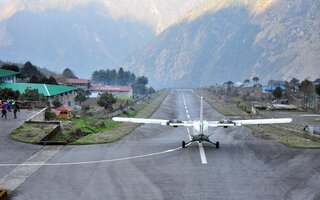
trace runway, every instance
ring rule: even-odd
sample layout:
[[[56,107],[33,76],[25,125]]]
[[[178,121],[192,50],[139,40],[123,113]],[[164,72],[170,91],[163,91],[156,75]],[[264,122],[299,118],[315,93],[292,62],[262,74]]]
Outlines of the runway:
[[[216,149],[214,145],[207,143],[200,144],[192,143],[184,149],[180,148],[182,140],[188,141],[189,139],[186,128],[178,128],[156,125],[142,125],[119,141],[114,143],[96,145],[74,146],[65,146],[14,190],[11,199],[126,199],[320,199],[320,150],[288,148],[278,142],[264,139],[258,134],[245,127],[234,127],[220,130],[210,138],[213,142],[220,141],[220,148]],[[172,90],[156,112],[151,118],[158,119],[171,119],[188,120],[199,119],[200,109],[200,97],[191,90]],[[204,103],[204,120],[220,120],[225,118],[206,103]],[[5,162],[0,162],[0,174],[4,176],[10,170],[17,166],[1,166]],[[21,157],[17,160],[8,158],[5,164],[21,164]],[[26,144],[25,148],[31,146]]]

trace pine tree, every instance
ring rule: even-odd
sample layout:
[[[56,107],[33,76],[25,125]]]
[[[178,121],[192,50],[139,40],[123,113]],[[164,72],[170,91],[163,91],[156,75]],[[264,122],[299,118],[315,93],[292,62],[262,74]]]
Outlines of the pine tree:
[[[273,95],[277,100],[281,99],[283,95],[283,91],[282,91],[281,87],[276,87],[276,88],[272,93]]]

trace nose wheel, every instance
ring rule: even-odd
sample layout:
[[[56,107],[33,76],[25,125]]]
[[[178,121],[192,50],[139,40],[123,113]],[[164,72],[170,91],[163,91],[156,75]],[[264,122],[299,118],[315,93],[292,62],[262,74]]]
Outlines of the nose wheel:
[[[218,147],[219,149],[219,141],[218,141],[215,143],[217,149]]]
[[[185,148],[186,143],[184,142],[186,141],[182,141],[182,148]]]

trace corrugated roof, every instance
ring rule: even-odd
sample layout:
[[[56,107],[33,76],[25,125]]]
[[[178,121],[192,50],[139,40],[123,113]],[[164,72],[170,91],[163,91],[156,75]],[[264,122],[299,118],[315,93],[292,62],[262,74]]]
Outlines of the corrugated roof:
[[[91,80],[87,79],[73,79],[70,78],[66,79],[68,83],[83,84],[91,83]]]
[[[117,91],[128,92],[132,90],[132,87],[130,86],[114,86],[98,85],[91,85],[90,89],[88,90],[95,91]]]
[[[61,111],[66,110],[71,111],[71,108],[67,106],[63,105],[56,109],[57,110]]]
[[[14,75],[18,74],[21,72],[17,72],[8,70],[0,69],[0,77],[2,77]]]
[[[262,89],[262,90],[269,91],[273,91],[278,87],[279,87],[283,90],[287,89],[283,86],[270,86],[272,87],[268,86],[264,86]]]
[[[42,94],[45,96],[51,96],[66,92],[78,89],[75,87],[71,87],[54,85],[46,84],[25,83],[0,83],[0,88],[10,88],[14,90],[19,90],[20,93],[22,93],[29,87],[32,89],[38,89],[40,94]]]

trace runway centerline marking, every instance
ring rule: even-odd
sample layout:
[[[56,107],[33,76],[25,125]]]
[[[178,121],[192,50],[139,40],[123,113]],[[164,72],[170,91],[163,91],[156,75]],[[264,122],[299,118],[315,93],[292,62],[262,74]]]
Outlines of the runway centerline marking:
[[[199,149],[200,155],[201,160],[202,164],[207,164],[207,161],[203,145],[201,144],[203,143],[198,142]],[[189,128],[187,128],[188,135],[191,142],[192,139]],[[188,111],[187,109],[185,105],[187,116],[190,120],[190,114],[189,116]],[[184,99],[184,96],[183,97]]]
[[[207,164],[207,161],[205,153],[204,148],[202,144],[203,143],[199,143],[198,141],[198,143],[200,154],[202,164]]]

